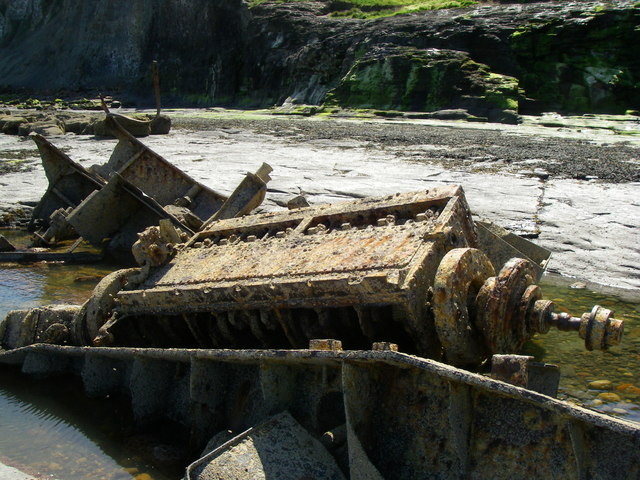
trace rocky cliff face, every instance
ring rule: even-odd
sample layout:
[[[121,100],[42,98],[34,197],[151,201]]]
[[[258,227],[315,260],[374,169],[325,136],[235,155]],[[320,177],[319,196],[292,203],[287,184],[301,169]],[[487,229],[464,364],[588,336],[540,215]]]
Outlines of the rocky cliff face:
[[[578,112],[619,112],[640,108],[640,58],[634,48],[640,44],[640,5],[626,0],[607,2],[551,2],[536,4],[507,4],[438,11],[367,21],[326,17],[324,1],[263,4],[250,10],[242,0],[115,0],[103,3],[97,0],[0,0],[0,86],[41,90],[99,89],[105,92],[150,92],[150,61],[159,60],[164,99],[194,104],[253,107],[275,106],[284,102],[423,111],[460,107],[477,114],[506,109],[551,109]]]

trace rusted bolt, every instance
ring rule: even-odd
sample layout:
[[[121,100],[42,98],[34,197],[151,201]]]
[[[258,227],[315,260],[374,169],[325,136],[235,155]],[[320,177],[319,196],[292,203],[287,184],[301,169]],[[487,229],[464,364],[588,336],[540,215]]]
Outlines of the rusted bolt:
[[[526,318],[527,326],[531,332],[546,333],[552,325],[562,331],[578,331],[580,338],[585,339],[585,349],[590,350],[596,349],[605,350],[611,346],[618,345],[622,338],[624,327],[624,321],[613,318],[614,312],[597,305],[589,312],[583,314],[580,318],[572,316],[568,313],[553,313],[554,305],[552,301],[538,300]]]
[[[548,320],[548,325],[554,325],[558,330],[565,331],[579,331],[581,322],[580,318],[573,317],[567,313],[563,312],[558,314],[554,313],[550,313]]]
[[[332,339],[311,339],[309,342],[309,350],[339,351],[342,351],[342,344],[340,340]]]
[[[397,352],[398,350],[398,345],[393,343],[387,342],[374,342],[372,345],[372,350],[377,351],[392,351]]]
[[[383,226],[394,225],[396,221],[396,217],[393,215],[387,215],[386,217],[378,219],[377,222],[377,226]]]

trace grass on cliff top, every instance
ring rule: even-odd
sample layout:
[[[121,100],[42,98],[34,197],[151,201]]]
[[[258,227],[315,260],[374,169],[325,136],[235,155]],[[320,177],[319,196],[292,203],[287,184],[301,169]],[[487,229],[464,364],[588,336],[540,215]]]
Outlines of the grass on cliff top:
[[[476,4],[478,1],[470,0],[332,0],[324,2],[327,4],[328,15],[335,17],[341,17],[370,19],[396,15],[407,14],[427,10],[434,10],[463,7]],[[253,7],[273,0],[250,0],[248,6]],[[275,0],[278,3],[289,3],[305,0]]]

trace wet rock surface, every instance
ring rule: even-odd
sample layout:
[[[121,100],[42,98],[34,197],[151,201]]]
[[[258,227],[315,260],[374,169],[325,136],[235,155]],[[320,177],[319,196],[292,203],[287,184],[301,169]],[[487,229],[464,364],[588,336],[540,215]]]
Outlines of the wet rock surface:
[[[368,196],[423,189],[433,185],[457,183],[463,185],[475,217],[487,219],[528,237],[553,251],[550,270],[594,283],[634,289],[640,289],[640,251],[637,247],[640,229],[640,144],[631,136],[625,143],[616,135],[582,129],[562,131],[547,127],[505,126],[494,128],[458,122],[372,120],[368,121],[278,118],[196,111],[172,113],[174,129],[169,135],[147,137],[144,143],[199,181],[222,193],[230,193],[247,171],[252,171],[264,161],[275,167],[264,208],[286,208],[287,201],[302,194],[312,205]],[[31,141],[0,135],[0,155],[11,155],[24,150],[32,151],[28,164],[33,170],[1,175],[1,204],[5,208],[19,201],[36,201],[46,188],[46,181]],[[104,163],[113,149],[114,141],[66,135],[52,138],[54,144],[85,166]],[[547,174],[540,176],[535,169],[544,169]]]

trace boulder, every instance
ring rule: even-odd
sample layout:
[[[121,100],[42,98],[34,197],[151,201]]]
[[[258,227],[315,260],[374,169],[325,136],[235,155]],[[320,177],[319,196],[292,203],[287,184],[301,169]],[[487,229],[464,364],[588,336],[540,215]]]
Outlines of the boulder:
[[[5,134],[14,135],[18,135],[20,130],[20,125],[27,123],[27,119],[23,117],[12,116],[10,117],[4,117],[2,124],[2,132]]]
[[[58,122],[56,119],[50,119],[48,120],[43,120],[27,123],[20,124],[18,132],[19,136],[26,136],[33,132],[40,134],[44,136],[61,135],[65,133],[62,126]]]

